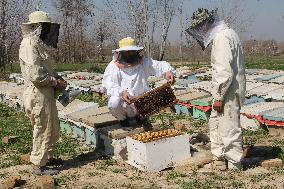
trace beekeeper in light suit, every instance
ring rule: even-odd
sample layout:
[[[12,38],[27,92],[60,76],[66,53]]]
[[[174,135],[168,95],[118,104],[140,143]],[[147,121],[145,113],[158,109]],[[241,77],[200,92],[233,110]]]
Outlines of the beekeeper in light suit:
[[[25,110],[33,125],[33,146],[30,158],[30,160],[34,165],[34,174],[41,175],[45,174],[50,175],[57,174],[59,171],[48,167],[50,165],[55,165],[62,164],[62,160],[53,158],[53,152],[59,137],[59,123],[55,97],[55,89],[62,89],[66,88],[67,83],[53,71],[50,64],[52,61],[52,54],[57,46],[59,30],[60,24],[52,23],[47,13],[41,11],[37,11],[29,14],[29,22],[22,25],[23,37],[19,52],[19,57],[21,69],[25,82],[25,88],[23,96],[24,102]]]
[[[193,13],[191,26],[187,31],[192,37],[196,39],[201,46],[203,50],[212,42],[211,62],[213,70],[212,75],[212,94],[214,98],[213,109],[209,122],[210,131],[211,149],[214,159],[212,163],[206,166],[211,168],[220,170],[233,169],[242,169],[242,164],[241,163],[243,156],[242,141],[242,137],[240,125],[240,109],[245,99],[245,88],[246,84],[245,71],[244,56],[241,42],[235,31],[229,28],[227,24],[223,21],[218,19],[217,10],[209,11],[205,9],[199,9]]]
[[[141,118],[138,114],[134,106],[130,101],[133,97],[137,97],[150,90],[147,80],[149,76],[165,77],[172,85],[175,81],[174,70],[170,65],[170,64],[164,61],[157,61],[150,58],[145,58],[140,54],[144,47],[138,47],[134,39],[128,37],[119,41],[119,48],[113,51],[114,55],[112,60],[107,67],[104,74],[102,83],[107,93],[109,99],[108,106],[112,115],[118,119],[123,127],[129,127],[129,118],[136,118],[137,124],[143,126],[146,131],[152,129],[147,119],[148,118]]]

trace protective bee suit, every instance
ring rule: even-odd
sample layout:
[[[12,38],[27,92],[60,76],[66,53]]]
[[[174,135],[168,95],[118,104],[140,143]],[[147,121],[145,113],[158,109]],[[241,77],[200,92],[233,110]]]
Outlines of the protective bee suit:
[[[106,69],[103,78],[102,84],[106,91],[109,98],[108,106],[113,116],[120,120],[137,116],[137,112],[133,104],[128,104],[122,100],[121,95],[122,91],[127,90],[131,96],[136,97],[141,95],[146,92],[150,90],[147,79],[151,76],[163,77],[165,73],[169,71],[174,71],[170,64],[164,61],[157,61],[149,58],[145,58],[137,65],[130,67],[123,68],[118,65],[115,58],[109,64]]]
[[[30,119],[33,126],[33,145],[30,160],[33,164],[40,167],[45,166],[48,160],[53,157],[55,145],[59,138],[59,122],[57,109],[54,95],[55,87],[57,84],[56,79],[57,75],[51,67],[50,63],[52,62],[51,53],[54,49],[45,44],[40,37],[42,33],[43,28],[41,23],[50,22],[45,12],[37,11],[30,15],[30,22],[23,24],[22,28],[23,32],[23,39],[20,46],[19,55],[21,70],[25,83],[25,88],[23,96],[25,109],[26,113]]]
[[[224,111],[220,112],[213,109],[209,122],[210,131],[211,149],[212,154],[214,155],[216,159],[226,159],[228,162],[228,169],[237,169],[241,168],[241,161],[243,157],[242,141],[242,137],[240,123],[240,109],[244,102],[245,98],[246,82],[244,56],[241,42],[236,32],[227,26],[224,21],[219,21],[216,17],[215,12],[212,20],[205,18],[210,21],[207,22],[201,19],[200,23],[198,27],[193,27],[187,31],[195,38],[204,49],[212,42],[211,62],[213,70],[212,75],[212,94],[214,98],[214,102],[222,102]],[[203,10],[198,10],[198,14],[194,15],[193,19],[201,18],[209,14],[205,14]],[[202,30],[202,28],[210,28],[207,32]]]

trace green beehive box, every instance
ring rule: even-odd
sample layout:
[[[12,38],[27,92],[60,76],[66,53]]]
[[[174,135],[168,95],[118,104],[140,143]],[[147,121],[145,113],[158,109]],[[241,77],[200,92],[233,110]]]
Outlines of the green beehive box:
[[[60,130],[65,133],[67,134],[71,134],[72,132],[72,128],[71,127],[66,121],[60,120]]]
[[[191,104],[197,106],[203,106],[207,107],[208,106],[212,106],[213,97],[205,97],[207,98],[202,98],[190,101]]]
[[[193,118],[200,120],[208,120],[210,117],[211,111],[205,112],[199,109],[195,108],[193,108]]]
[[[204,120],[208,120],[210,117],[211,111],[205,112],[204,111],[199,109],[195,107],[193,109],[193,116],[195,119]],[[204,98],[193,100],[191,102],[192,105],[197,106],[203,106],[205,107],[212,106],[213,97],[208,97]]]

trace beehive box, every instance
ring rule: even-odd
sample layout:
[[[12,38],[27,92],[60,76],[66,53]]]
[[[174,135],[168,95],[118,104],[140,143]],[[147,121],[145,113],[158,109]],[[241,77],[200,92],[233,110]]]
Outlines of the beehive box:
[[[193,109],[191,108],[189,108],[180,104],[176,104],[175,107],[176,113],[177,115],[184,114],[188,116],[192,116],[193,114]]]
[[[163,85],[152,90],[148,92],[143,95],[133,99],[132,102],[135,106],[140,115],[145,116],[149,116],[160,111],[161,110],[174,104],[176,99],[175,95],[172,89],[170,84],[167,83]]]
[[[208,120],[210,116],[211,112],[211,111],[206,112],[198,108],[194,107],[193,110],[193,116],[195,119],[204,120]],[[213,97],[206,97],[208,98],[203,98],[195,100],[192,100],[191,103],[192,104],[195,106],[201,106],[208,107],[212,105],[212,103]]]
[[[197,108],[193,108],[193,112],[192,115],[193,113],[193,117],[194,119],[203,120],[209,120],[211,113],[211,111],[205,112],[204,111]]]
[[[95,108],[97,107],[90,108],[76,112],[72,113],[67,115],[67,120],[70,122],[78,122],[84,125],[88,126],[92,128],[96,128],[110,126],[117,124],[119,122],[115,117],[111,115],[107,106],[103,107]]]
[[[128,163],[133,166],[139,169],[144,171],[155,172],[160,171],[166,168],[176,166],[174,165],[180,163],[191,156],[190,152],[190,148],[189,137],[187,134],[180,133],[180,135],[170,137],[166,137],[159,139],[152,139],[149,141],[144,141],[140,138],[141,141],[138,140],[138,137],[127,137],[126,139],[128,155]]]

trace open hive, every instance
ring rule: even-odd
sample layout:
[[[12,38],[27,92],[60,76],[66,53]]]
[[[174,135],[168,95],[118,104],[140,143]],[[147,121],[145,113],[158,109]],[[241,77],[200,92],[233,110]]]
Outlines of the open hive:
[[[153,114],[158,112],[164,108],[168,107],[174,104],[176,100],[175,94],[174,93],[169,83],[167,83],[150,91],[146,93],[141,96],[135,98],[131,101],[135,106],[140,115],[145,116],[149,116]]]
[[[154,132],[150,132],[140,133],[132,136],[131,138],[138,141],[145,143],[146,143],[158,140],[165,138],[174,137],[182,134],[182,132],[178,130],[172,129],[168,129],[166,130],[158,131]]]

